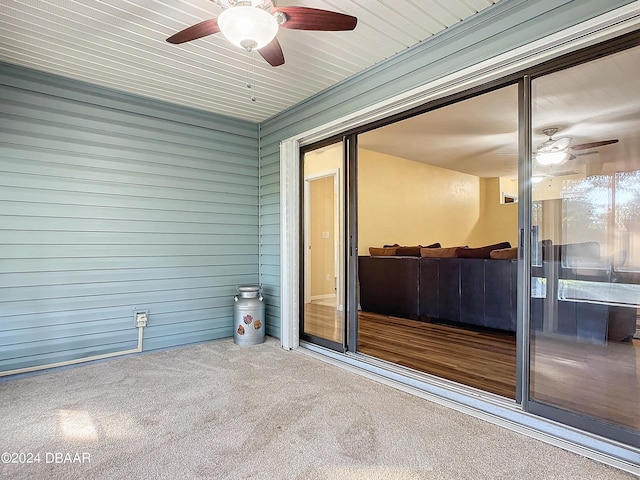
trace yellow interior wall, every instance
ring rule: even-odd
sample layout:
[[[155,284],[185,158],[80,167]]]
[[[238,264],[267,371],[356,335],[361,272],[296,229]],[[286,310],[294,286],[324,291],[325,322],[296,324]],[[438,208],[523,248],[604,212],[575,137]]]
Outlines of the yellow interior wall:
[[[335,259],[334,250],[335,246],[334,215],[335,206],[334,191],[334,177],[321,177],[311,182],[310,189],[310,211],[311,217],[309,237],[311,242],[311,297],[320,297],[335,294]]]
[[[424,245],[439,242],[444,246],[466,245],[480,214],[479,198],[480,182],[478,177],[388,155],[360,149],[358,169],[359,210],[358,219],[358,253],[366,255],[370,246],[381,246],[385,244]]]
[[[518,203],[504,204],[500,203],[500,199],[503,185],[499,178],[480,178],[480,193],[479,197],[480,211],[480,216],[469,238],[469,242],[470,246],[481,246],[505,241],[509,241],[512,246],[517,246],[518,236],[517,226],[518,224]]]
[[[359,254],[368,254],[368,247],[397,243],[404,245],[428,244],[438,242],[444,246],[467,245],[474,247],[508,240],[513,246],[517,245],[517,204],[500,204],[501,186],[499,178],[485,179],[393,156],[360,149],[358,171],[359,184],[358,241]],[[307,175],[340,167],[342,162],[341,146],[337,146],[307,155],[304,168]]]
[[[503,202],[502,195],[508,195],[515,196],[517,199],[518,193],[518,180],[510,178],[503,177],[499,177],[499,191],[500,197],[498,201]]]
[[[385,244],[422,245],[439,242],[444,246],[468,245],[474,247],[505,241],[509,241],[513,246],[517,245],[517,204],[500,204],[500,182],[498,178],[484,179],[475,176],[371,151],[360,149],[359,154],[358,176],[359,180],[358,246],[360,255],[366,255],[370,246],[381,246]]]
[[[342,145],[340,142],[339,144],[318,150],[306,153],[304,157],[304,177],[323,172],[329,171],[335,169],[340,169],[342,165]]]

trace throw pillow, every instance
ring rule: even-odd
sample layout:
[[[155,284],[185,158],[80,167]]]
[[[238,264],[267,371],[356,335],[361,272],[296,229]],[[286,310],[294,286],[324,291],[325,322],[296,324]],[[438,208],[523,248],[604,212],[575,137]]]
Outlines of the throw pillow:
[[[403,246],[397,247],[396,254],[398,256],[420,256],[420,252],[421,246],[419,245],[415,245],[417,246]]]
[[[490,252],[494,250],[499,249],[511,248],[511,244],[508,242],[502,242],[500,243],[474,248],[461,248],[456,251],[456,256],[459,258],[475,258],[490,259]]]
[[[441,248],[441,244],[438,242],[425,246],[421,247],[423,248]]]
[[[490,251],[490,258],[493,259],[509,259],[507,260],[517,259],[518,251],[518,247],[514,247],[510,248],[498,249]]]
[[[371,256],[394,256],[396,255],[396,251],[398,247],[369,247],[369,252]]]

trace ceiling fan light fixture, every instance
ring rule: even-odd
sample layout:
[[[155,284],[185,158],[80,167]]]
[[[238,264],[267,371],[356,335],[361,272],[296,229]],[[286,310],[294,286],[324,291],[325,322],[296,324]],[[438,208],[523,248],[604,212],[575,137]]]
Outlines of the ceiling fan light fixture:
[[[531,182],[534,184],[538,184],[542,182],[544,180],[545,176],[543,175],[533,175],[531,178]]]
[[[249,51],[260,49],[270,43],[275,37],[278,31],[279,26],[277,20],[268,12],[263,9],[250,6],[234,6],[223,11],[219,16],[217,20],[220,30],[227,39],[233,44]]]
[[[556,165],[560,165],[565,163],[570,157],[569,153],[565,151],[555,151],[551,152],[543,152],[537,153],[535,157],[538,164],[543,166]]]

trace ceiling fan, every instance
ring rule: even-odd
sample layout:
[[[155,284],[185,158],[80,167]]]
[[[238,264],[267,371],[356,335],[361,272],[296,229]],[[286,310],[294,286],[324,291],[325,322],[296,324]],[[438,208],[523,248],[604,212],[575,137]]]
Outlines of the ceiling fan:
[[[585,155],[594,152],[578,153],[574,153],[585,150],[589,150],[606,145],[617,143],[619,139],[613,139],[574,145],[570,146],[572,137],[565,137],[555,140],[551,137],[557,133],[559,129],[554,127],[541,129],[541,132],[549,138],[538,146],[534,154],[537,163],[543,166],[560,165],[579,155]]]
[[[185,29],[167,38],[167,43],[180,44],[220,32],[232,43],[248,51],[256,50],[272,67],[284,64],[284,54],[276,37],[279,27],[300,30],[333,31],[354,30],[358,18],[348,15],[320,9],[298,6],[289,6],[277,7],[274,0],[210,0],[223,9],[218,17],[201,22]]]

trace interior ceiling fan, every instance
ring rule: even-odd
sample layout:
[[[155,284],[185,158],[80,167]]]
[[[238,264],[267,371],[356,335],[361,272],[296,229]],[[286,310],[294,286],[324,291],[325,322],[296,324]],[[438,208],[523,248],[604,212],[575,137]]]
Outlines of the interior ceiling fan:
[[[320,9],[298,6],[289,6],[277,7],[274,0],[210,0],[224,10],[217,18],[209,19],[187,28],[169,37],[166,41],[173,44],[179,44],[221,32],[232,43],[248,51],[256,50],[272,67],[284,64],[284,54],[276,36],[280,27],[301,30],[334,31],[354,30],[358,18],[348,15]]]
[[[588,154],[595,152],[575,153],[578,152],[588,150],[607,145],[617,143],[619,139],[613,139],[593,142],[574,145],[570,145],[572,137],[565,137],[555,140],[552,138],[560,129],[553,127],[541,129],[541,132],[549,138],[538,146],[534,154],[535,159],[541,166],[558,165],[562,164],[571,159],[577,158],[575,156]]]

